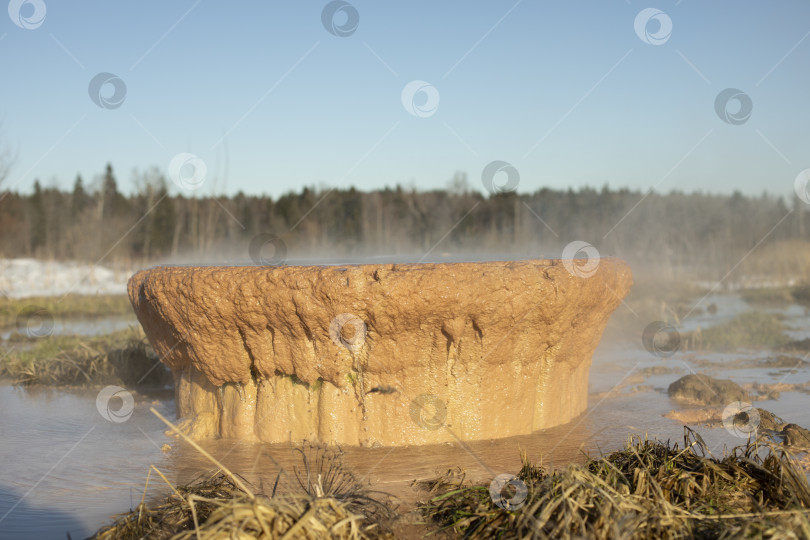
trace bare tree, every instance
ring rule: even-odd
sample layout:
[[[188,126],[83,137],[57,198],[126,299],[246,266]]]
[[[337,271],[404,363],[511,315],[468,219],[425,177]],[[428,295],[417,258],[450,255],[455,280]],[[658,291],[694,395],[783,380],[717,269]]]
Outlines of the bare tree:
[[[0,186],[3,182],[7,178],[17,158],[17,153],[3,137],[3,128],[1,123],[0,126]]]

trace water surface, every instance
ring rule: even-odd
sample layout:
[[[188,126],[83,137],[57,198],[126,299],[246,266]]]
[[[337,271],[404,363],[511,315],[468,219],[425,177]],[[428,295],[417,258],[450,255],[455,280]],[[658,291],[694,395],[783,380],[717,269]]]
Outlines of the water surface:
[[[59,538],[87,536],[109,521],[111,515],[136,507],[141,498],[150,463],[155,465],[173,482],[187,482],[212,465],[196,451],[164,435],[164,425],[147,410],[153,405],[168,418],[175,417],[172,393],[135,394],[135,408],[129,420],[119,423],[106,420],[95,407],[98,389],[81,391],[17,388],[0,383],[0,460],[3,470],[0,492],[0,538]],[[497,440],[404,448],[345,448],[345,463],[360,479],[397,497],[406,509],[421,496],[411,485],[413,480],[430,478],[456,466],[465,469],[469,479],[488,481],[499,474],[518,472],[521,450],[550,468],[585,460],[585,454],[597,455],[620,448],[631,434],[681,442],[684,434],[683,424],[662,416],[671,410],[684,408],[666,396],[667,385],[689,372],[703,372],[742,383],[802,383],[810,381],[810,369],[750,368],[751,363],[779,353],[775,351],[738,351],[727,353],[696,353],[683,350],[668,358],[653,356],[641,346],[642,320],[636,335],[617,337],[609,331],[596,351],[590,374],[589,410],[569,423],[529,435]],[[281,469],[280,486],[295,483],[294,467],[302,462],[290,444],[255,444],[232,440],[207,441],[203,446],[230,468],[239,473],[261,489],[270,490]],[[756,404],[800,425],[810,426],[810,396],[800,392],[783,392],[779,399],[763,401]],[[706,301],[718,305],[717,315],[702,314],[691,317],[690,328],[721,323],[750,308],[736,297],[719,295]],[[746,442],[723,429],[698,428],[712,453]],[[795,335],[810,335],[810,321],[802,309],[792,307],[781,310]],[[165,496],[169,488],[153,474],[146,497]],[[160,450],[166,442],[174,447],[167,455]]]

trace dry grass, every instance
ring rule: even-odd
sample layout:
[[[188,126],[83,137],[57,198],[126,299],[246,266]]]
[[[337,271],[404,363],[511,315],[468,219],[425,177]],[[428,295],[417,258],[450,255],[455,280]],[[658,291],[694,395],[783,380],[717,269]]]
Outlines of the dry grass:
[[[810,241],[798,240],[767,242],[754,251],[743,261],[738,270],[741,277],[751,282],[780,282],[785,283],[789,281],[799,282],[810,280]]]
[[[704,350],[731,350],[743,348],[778,348],[786,345],[791,341],[786,332],[787,328],[779,316],[769,313],[753,311],[740,314],[730,321],[719,325],[688,333],[682,336],[682,341],[684,348]]]
[[[0,328],[13,327],[18,321],[18,317],[34,306],[42,309],[54,318],[99,318],[113,316],[135,316],[127,295],[84,295],[70,294],[63,297],[46,297],[11,299],[0,294]]]
[[[134,326],[108,335],[91,337],[71,336],[52,336],[32,341],[29,348],[12,348],[0,361],[0,377],[10,379],[16,384],[23,385],[76,386],[112,384],[160,386],[172,383],[171,375],[148,344],[140,326]]]
[[[792,292],[794,287],[782,286],[784,287],[762,288],[757,288],[747,289],[740,291],[740,296],[744,301],[753,306],[762,307],[785,307],[795,302]]]
[[[278,492],[279,481],[286,472],[280,469],[269,495],[257,493],[240,477],[234,474],[152,408],[153,413],[219,468],[212,473],[201,477],[188,485],[174,488],[156,468],[152,467],[171,487],[172,492],[162,503],[149,507],[142,500],[136,509],[119,517],[114,523],[99,530],[92,538],[99,540],[148,538],[186,540],[192,539],[211,540],[222,538],[309,539],[329,538],[350,540],[394,538],[390,528],[396,515],[386,495],[370,491],[343,466],[342,453],[339,448],[307,445],[299,450],[302,460],[301,466],[293,469],[298,484],[285,493]]]
[[[304,443],[302,447],[295,450],[301,454],[302,467],[295,467],[294,471],[298,486],[303,494],[314,498],[327,497],[335,499],[352,513],[364,516],[378,523],[389,523],[394,516],[386,493],[370,490],[359,482],[353,474],[344,468],[342,459],[343,453],[339,448]]]
[[[795,303],[806,308],[810,307],[810,284],[803,282],[793,286],[784,286],[780,287],[748,289],[740,291],[740,295],[748,304],[765,307],[784,307],[789,305]]]
[[[716,538],[810,538],[810,487],[805,476],[781,449],[770,448],[765,458],[758,454],[763,447],[750,442],[720,460],[709,455],[700,437],[687,428],[684,447],[635,438],[621,451],[555,472],[548,472],[541,466],[530,465],[524,455],[524,464],[517,476],[527,487],[526,499],[516,511],[507,511],[494,504],[487,485],[468,485],[459,471],[453,471],[442,477],[422,484],[433,496],[419,506],[427,518],[466,538],[597,538],[649,539]]]
[[[150,507],[143,502],[133,511],[122,516],[114,523],[98,531],[92,538],[98,540],[151,538],[160,539],[179,539],[258,538],[365,539],[390,537],[386,528],[362,513],[351,510],[349,503],[332,496],[313,496],[302,493],[279,496],[249,495],[237,486],[227,474],[218,470],[214,473],[200,477],[189,485],[176,488],[162,503]]]

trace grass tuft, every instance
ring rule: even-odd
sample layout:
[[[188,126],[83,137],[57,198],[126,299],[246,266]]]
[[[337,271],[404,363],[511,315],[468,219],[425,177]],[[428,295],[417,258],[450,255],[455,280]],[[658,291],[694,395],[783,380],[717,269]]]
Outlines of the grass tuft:
[[[795,302],[791,288],[786,287],[760,288],[745,289],[740,291],[740,297],[749,305],[761,307],[786,307]]]
[[[63,297],[41,297],[12,299],[0,295],[0,328],[12,327],[16,325],[19,316],[32,306],[36,306],[42,309],[54,318],[100,318],[114,316],[135,316],[127,295],[86,295],[70,294]]]
[[[162,386],[173,383],[171,373],[161,362],[147,341],[140,325],[101,336],[90,337],[76,336],[51,336],[30,341],[29,347],[12,346],[0,360],[0,378],[10,379],[16,384],[25,386],[36,385],[63,386],[86,386],[112,384],[155,386]]]
[[[754,311],[740,314],[730,321],[719,325],[692,332],[684,336],[684,343],[687,348],[705,350],[730,350],[742,348],[774,348],[783,346],[790,342],[790,337],[785,333],[787,328],[778,316],[768,313]]]
[[[664,539],[753,537],[780,538],[810,537],[810,486],[805,475],[780,448],[769,447],[766,457],[760,457],[762,448],[753,441],[734,449],[723,459],[711,457],[699,435],[686,427],[683,450],[676,445],[633,437],[623,450],[554,472],[530,464],[524,455],[523,469],[516,475],[526,488],[525,500],[512,512],[494,504],[489,486],[467,484],[461,471],[454,470],[437,479],[420,484],[433,496],[419,507],[426,517],[446,529],[472,539],[487,538],[589,538]],[[503,497],[514,497],[517,491],[513,489]]]
[[[395,512],[386,503],[375,498],[343,467],[339,450],[310,446],[301,450],[302,468],[296,470],[300,490],[282,494],[276,494],[277,478],[270,495],[244,491],[244,480],[220,469],[199,477],[188,485],[174,488],[163,502],[150,506],[142,502],[136,509],[120,516],[115,522],[99,530],[92,538],[96,540],[155,538],[176,540],[232,538],[304,538],[315,539],[326,538],[354,540],[384,538],[393,538],[389,528]]]
[[[806,307],[810,307],[810,284],[805,284],[800,285],[795,287],[791,290],[791,295],[795,302],[800,305]]]

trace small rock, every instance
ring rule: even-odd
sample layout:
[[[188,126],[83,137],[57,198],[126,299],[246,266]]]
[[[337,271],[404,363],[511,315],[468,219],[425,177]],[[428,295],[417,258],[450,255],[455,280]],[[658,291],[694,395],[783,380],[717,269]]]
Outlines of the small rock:
[[[802,427],[795,424],[786,424],[782,430],[782,434],[784,438],[784,444],[787,446],[793,446],[797,448],[810,449],[810,431]]]
[[[167,444],[163,444],[161,447],[161,451],[164,453],[168,453],[170,452],[172,448],[171,445]]]
[[[810,337],[802,340],[792,341],[782,347],[783,350],[798,351],[810,351]]]
[[[734,402],[748,400],[748,395],[742,387],[730,380],[716,379],[704,374],[689,374],[672,383],[668,389],[668,395],[673,399],[691,404],[724,406]]]
[[[770,434],[770,436],[781,440],[784,445],[793,447],[797,449],[810,450],[810,431],[796,424],[790,423],[786,423],[783,419],[764,409],[756,408],[759,418],[759,423],[757,428]],[[748,412],[741,412],[734,418],[735,422],[748,422]]]
[[[779,355],[775,357],[771,357],[761,361],[761,365],[764,367],[787,368],[797,368],[806,366],[808,364],[801,358],[785,355]]]
[[[759,424],[756,428],[760,429],[774,431],[776,432],[781,431],[782,427],[785,423],[782,419],[769,411],[757,407],[756,410],[759,415]],[[744,411],[739,413],[735,419],[735,424],[737,421],[744,422],[748,422],[748,413]]]

